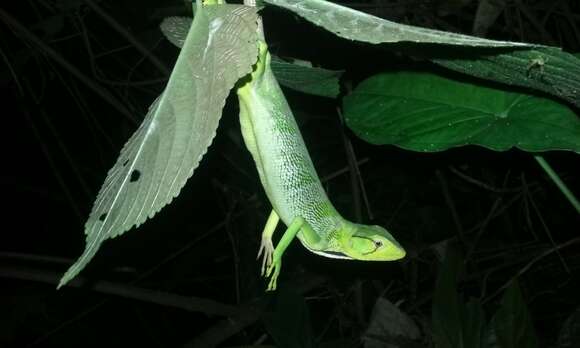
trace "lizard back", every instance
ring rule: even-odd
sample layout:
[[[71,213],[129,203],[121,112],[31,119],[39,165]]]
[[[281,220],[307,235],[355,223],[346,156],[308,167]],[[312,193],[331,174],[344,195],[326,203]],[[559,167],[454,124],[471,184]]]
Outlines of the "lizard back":
[[[254,76],[247,86],[239,89],[241,113],[240,118],[244,139],[256,163],[263,186],[275,210],[283,221],[289,225],[295,217],[300,216],[306,220],[319,236],[325,240],[329,239],[331,233],[339,227],[341,218],[328,199],[317,174],[295,119],[287,102],[271,70],[269,63],[269,54],[266,61],[258,64],[265,64],[261,73]]]

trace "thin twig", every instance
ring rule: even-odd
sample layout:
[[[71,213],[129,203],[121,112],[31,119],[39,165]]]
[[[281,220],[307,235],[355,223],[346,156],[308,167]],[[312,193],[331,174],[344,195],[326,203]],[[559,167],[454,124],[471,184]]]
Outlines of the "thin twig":
[[[436,170],[436,175],[440,183],[443,195],[446,203],[451,213],[453,221],[455,225],[457,232],[458,238],[462,246],[465,246],[464,234],[463,229],[459,215],[457,212],[455,205],[448,188],[447,182],[443,174],[440,170]]]
[[[344,174],[349,172],[350,168],[347,166],[343,168],[329,174],[321,178],[321,183],[325,183],[334,179]],[[364,158],[356,162],[359,167],[369,162],[369,158]]]
[[[536,30],[540,33],[542,37],[545,42],[551,45],[556,45],[556,41],[554,39],[542,24],[540,20],[533,14],[521,0],[515,0],[516,6],[524,15]]]
[[[6,252],[0,252],[0,259],[4,259],[15,260],[30,262],[38,262],[44,264],[48,263],[57,264],[70,265],[73,261],[67,258],[58,257],[52,256],[40,255],[24,253]]]
[[[558,245],[547,250],[534,258],[530,261],[504,284],[499,288],[492,294],[487,297],[482,303],[486,303],[491,299],[498,295],[511,284],[511,282],[522,275],[528,270],[537,262],[554,252],[558,251],[563,248],[567,247],[576,243],[580,242],[580,236],[579,238],[575,238],[564,243]]]
[[[232,218],[234,214],[235,210],[237,206],[237,201],[235,198],[231,200],[228,196],[227,190],[223,189],[223,185],[216,180],[214,182],[214,187],[221,189],[222,193],[225,197],[226,202],[223,208],[225,211],[225,229],[231,246],[233,261],[234,282],[236,298],[236,303],[240,303],[241,299],[240,280],[240,273],[239,269],[240,260],[238,250],[239,246],[237,241],[232,230]]]
[[[367,210],[367,214],[370,220],[373,220],[374,218],[371,207],[369,202],[367,193],[358,164],[354,150],[351,142],[348,138],[344,132],[344,119],[341,110],[337,107],[337,112],[342,125],[341,132],[349,165],[353,173],[352,174],[356,180],[356,182],[352,184],[354,185],[358,184],[360,187],[360,193],[363,199],[365,206]],[[357,219],[361,220],[362,216],[361,208],[359,208],[357,214]],[[359,191],[357,187],[356,191]]]
[[[540,210],[536,204],[535,201],[532,196],[529,196],[530,199],[529,199],[532,206],[549,240],[553,247],[556,247],[556,243],[554,240],[550,229],[546,223],[542,215]],[[563,266],[565,271],[569,274],[570,273],[570,269],[562,254],[557,249],[556,252]]]
[[[494,202],[488,214],[481,225],[473,241],[472,241],[468,251],[464,259],[466,263],[468,262],[476,248],[481,237],[485,231],[489,223],[493,218],[496,211],[499,207],[502,201],[502,200],[499,196]]]
[[[28,112],[24,111],[24,116],[38,142],[39,145],[57,181],[77,218],[80,224],[82,224],[84,218],[84,214],[80,211],[73,195],[62,175],[52,156],[35,123],[32,119]]]
[[[50,119],[42,109],[40,109],[39,112],[46,125],[48,129],[51,133],[61,153],[68,163],[71,169],[77,178],[82,190],[85,195],[85,198],[89,199],[94,194],[85,180],[78,166],[73,159],[65,144],[59,134],[57,130],[53,125]]]
[[[351,195],[353,199],[354,214],[357,223],[362,223],[362,214],[361,195],[365,195],[362,191],[362,179],[358,170],[356,156],[352,144],[344,132],[344,126],[342,114],[338,106],[336,109],[339,116],[341,128],[340,127],[340,132],[346,155],[350,176]],[[354,301],[356,317],[358,324],[362,327],[366,324],[365,321],[366,316],[364,310],[364,300],[362,283],[361,279],[357,279],[354,288]],[[359,182],[361,183],[359,187]]]
[[[98,95],[105,101],[132,122],[132,123],[137,124],[137,122],[132,112],[131,112],[108,91],[95,83],[88,77],[70,63],[57,52],[41,40],[23,25],[2,9],[0,7],[0,19],[16,31],[25,39],[29,41],[71,74],[81,81],[84,85]]]
[[[20,82],[20,78],[19,80],[18,75],[16,72],[13,68],[10,60],[6,54],[5,54],[3,49],[0,46],[0,56],[4,62],[6,67],[7,67],[18,90],[20,94],[20,95],[24,95],[24,92],[22,84]]]
[[[262,314],[262,308],[264,307],[267,297],[262,297],[259,301],[253,302],[252,305],[248,305],[249,310],[237,316],[226,319],[221,321],[198,336],[193,340],[183,345],[183,348],[212,348],[217,346],[250,325],[259,320]],[[318,277],[309,277],[306,279],[300,279],[292,286],[301,294],[308,292],[324,283],[324,278]]]
[[[91,285],[91,289],[97,292],[165,306],[181,309],[192,312],[201,312],[208,315],[229,316],[235,316],[245,312],[246,308],[238,307],[220,303],[212,300],[196,297],[178,295],[160,291],[148,289],[106,281],[98,281],[93,285]],[[54,285],[58,284],[61,273],[24,268],[0,267],[0,277],[40,282]],[[67,287],[82,287],[87,281],[81,277],[78,277],[67,284]]]
[[[148,49],[142,44],[128,31],[116,20],[107,13],[99,6],[91,0],[84,0],[84,2],[108,24],[116,31],[120,34],[136,48],[140,52],[151,61],[151,63],[157,67],[164,75],[168,75],[171,73],[171,69],[170,69]]]
[[[453,166],[449,166],[448,169],[453,173],[460,177],[462,179],[472,184],[480,187],[486,190],[496,193],[503,193],[518,192],[522,190],[522,187],[510,188],[498,188],[490,185],[472,177],[462,172]]]

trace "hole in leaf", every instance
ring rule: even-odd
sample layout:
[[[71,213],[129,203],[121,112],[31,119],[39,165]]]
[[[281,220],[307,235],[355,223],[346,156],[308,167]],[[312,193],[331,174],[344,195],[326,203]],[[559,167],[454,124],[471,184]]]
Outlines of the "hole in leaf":
[[[122,165],[125,166],[128,164],[129,160],[128,158],[127,161],[126,159]]]
[[[99,216],[99,221],[104,221],[107,215],[107,213],[104,213]]]
[[[133,170],[130,177],[130,182],[135,182],[140,179],[141,173],[139,170]]]

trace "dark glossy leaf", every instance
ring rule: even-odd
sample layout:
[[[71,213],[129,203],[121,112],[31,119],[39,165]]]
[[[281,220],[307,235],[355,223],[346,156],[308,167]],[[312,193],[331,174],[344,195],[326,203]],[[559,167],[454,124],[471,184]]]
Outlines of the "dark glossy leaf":
[[[336,71],[313,67],[287,62],[272,55],[271,67],[276,78],[281,85],[304,93],[331,98],[336,98],[340,91],[339,80],[344,71]]]
[[[478,348],[483,348],[487,347],[486,324],[484,312],[481,303],[478,299],[470,299],[464,306],[462,315],[463,335],[463,340],[464,344],[463,347]]]
[[[452,80],[428,73],[410,72],[378,74],[362,82],[344,101],[344,114],[347,125],[360,137],[373,144],[393,144],[413,151],[439,151],[454,147],[468,145],[478,145],[494,150],[505,150],[515,147],[528,151],[565,150],[580,151],[580,119],[569,107],[554,101],[525,94],[505,91]]]
[[[493,316],[492,325],[500,348],[534,348],[538,347],[538,342],[526,304],[523,299],[521,291],[517,281],[514,281],[507,289],[502,299],[501,306],[497,313]]]
[[[462,315],[463,307],[456,289],[458,275],[461,269],[461,259],[457,253],[453,248],[448,246],[445,251],[445,256],[438,272],[432,306],[432,324],[433,336],[436,346],[442,348],[453,348],[460,347],[462,340]]]
[[[279,83],[283,86],[289,88],[308,94],[332,98],[336,98],[340,91],[339,81],[344,71],[330,70],[308,66],[304,64],[298,64],[285,61],[277,57],[272,55],[271,67],[274,74]],[[166,17],[160,25],[161,30],[165,36],[171,43],[180,48],[182,47],[187,33],[192,21],[190,17]]]
[[[448,244],[445,250],[445,256],[438,273],[432,307],[432,320],[433,338],[437,348],[486,348],[486,327],[483,309],[479,300],[473,299],[465,304],[458,293],[457,288],[457,281],[463,267],[463,260],[453,246]]]
[[[448,59],[440,58],[431,59],[436,63],[452,70],[490,80],[497,81],[511,85],[526,87],[548,93],[580,107],[580,59],[571,54],[562,51],[558,48],[550,47],[538,47],[540,48],[516,50],[505,53],[493,54],[479,54],[475,51],[454,55]]]

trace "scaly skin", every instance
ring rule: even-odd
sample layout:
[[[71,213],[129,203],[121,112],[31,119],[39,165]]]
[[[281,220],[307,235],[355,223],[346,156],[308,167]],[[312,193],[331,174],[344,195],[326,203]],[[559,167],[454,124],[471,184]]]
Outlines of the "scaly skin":
[[[259,255],[264,251],[263,274],[271,277],[268,290],[274,290],[281,266],[281,256],[295,235],[310,252],[327,257],[375,261],[389,261],[405,257],[405,251],[383,227],[356,224],[343,219],[330,202],[322,186],[293,115],[270,67],[270,56],[265,43],[261,41],[258,61],[252,74],[237,90],[240,106],[240,122],[245,143],[256,163],[261,182],[273,207],[273,211],[262,234],[262,244]],[[275,250],[272,245],[271,237],[280,217],[288,227]]]

